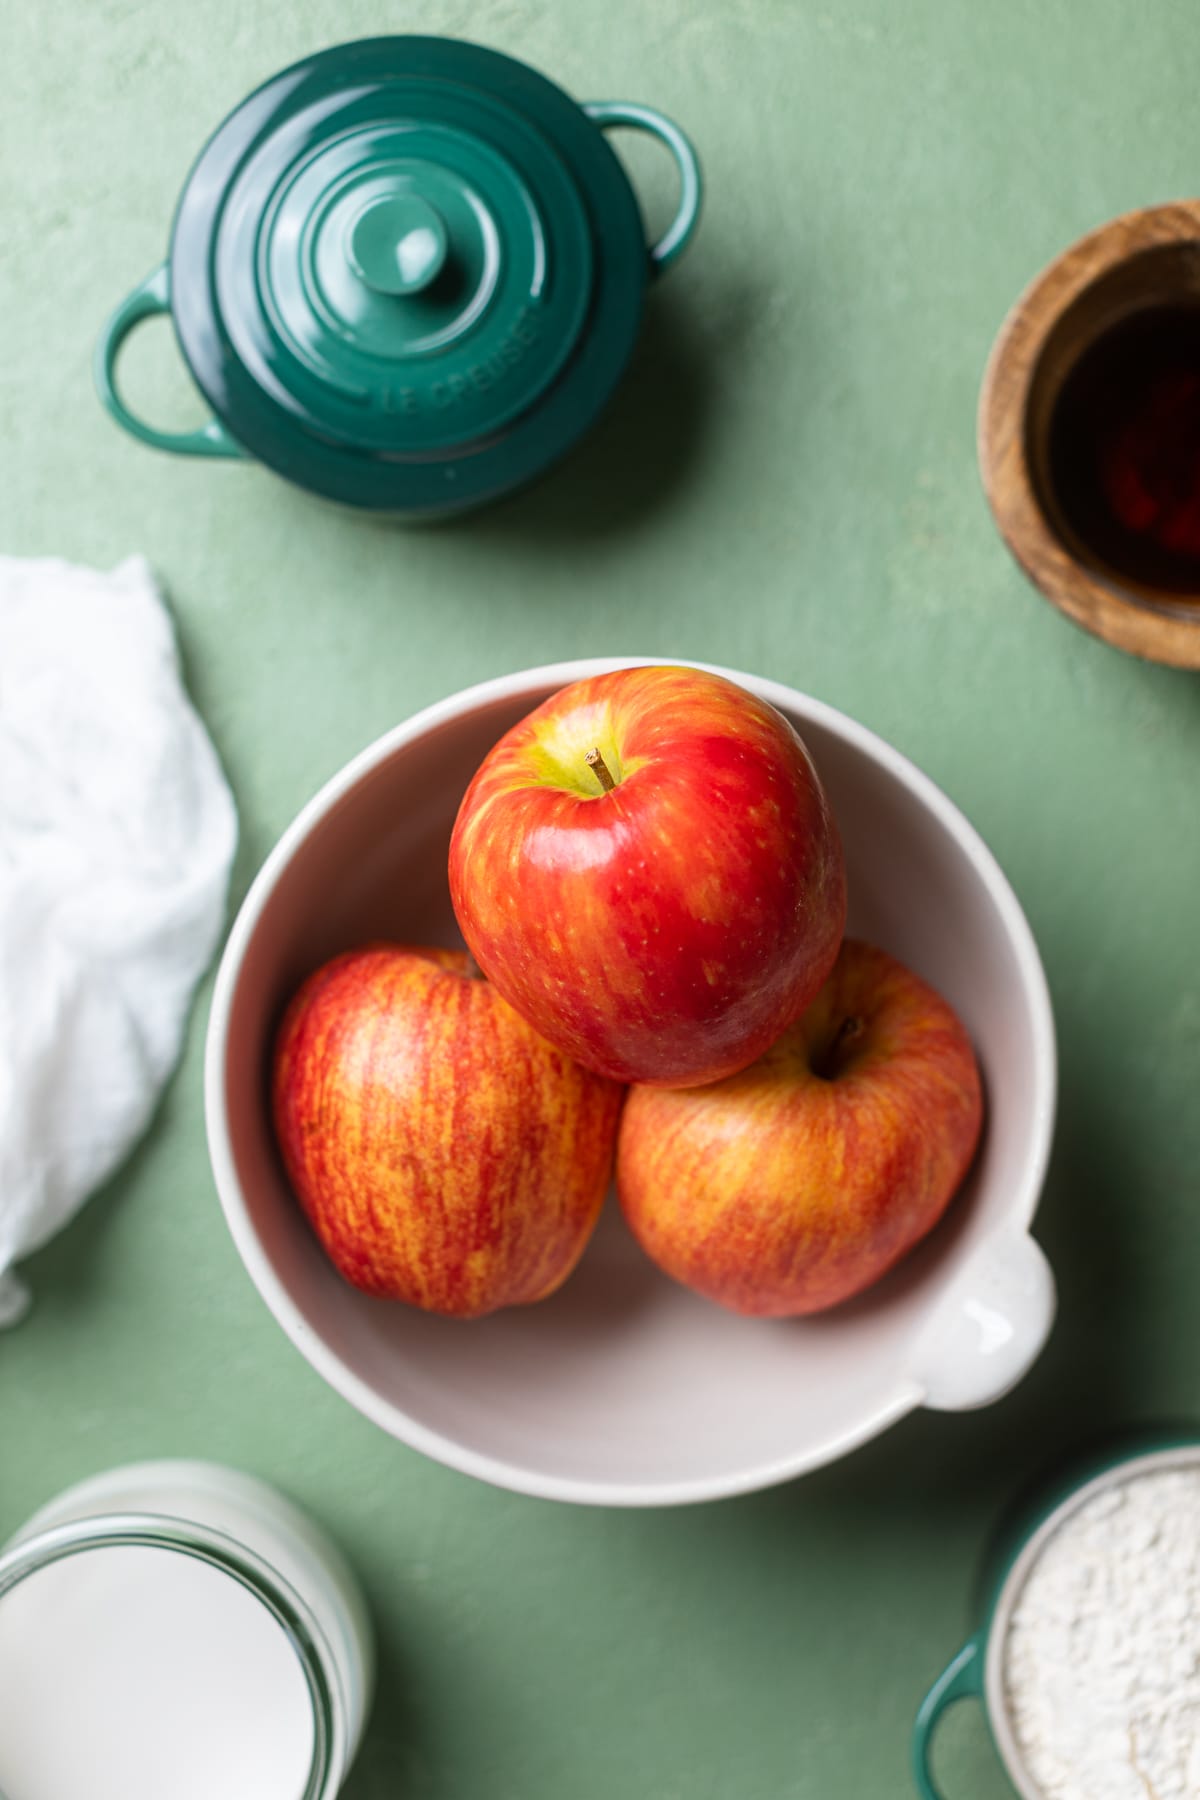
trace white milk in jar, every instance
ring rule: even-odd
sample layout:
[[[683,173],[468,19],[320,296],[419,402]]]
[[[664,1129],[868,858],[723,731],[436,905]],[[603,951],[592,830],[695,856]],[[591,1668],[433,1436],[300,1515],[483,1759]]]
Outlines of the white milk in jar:
[[[213,1800],[333,1800],[362,1736],[374,1663],[368,1618],[359,1588],[336,1547],[307,1517],[271,1488],[234,1470],[195,1462],[158,1462],[117,1469],[67,1491],[36,1514],[0,1555],[0,1800]]]

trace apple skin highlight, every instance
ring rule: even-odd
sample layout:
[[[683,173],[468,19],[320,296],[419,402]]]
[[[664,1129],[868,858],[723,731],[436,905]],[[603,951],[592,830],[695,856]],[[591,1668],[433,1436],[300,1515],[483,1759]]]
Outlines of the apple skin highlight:
[[[484,759],[461,804],[449,851],[450,894],[463,936],[489,979],[538,1031],[587,1067],[616,1080],[677,1087],[715,1081],[752,1062],[812,1000],[831,968],[844,930],[846,898],[841,840],[816,772],[796,732],[776,710],[723,677],[684,667],[636,667],[590,677],[559,691],[511,729]],[[587,758],[598,748],[615,784],[608,792]]]
[[[271,1099],[277,1137],[289,1180],[328,1255],[345,1279],[364,1291],[463,1319],[542,1299],[559,1287],[575,1267],[595,1226],[610,1178],[622,1088],[585,1071],[539,1037],[485,980],[470,976],[463,952],[379,945],[341,955],[309,977],[290,1004],[277,1035]]]
[[[935,1226],[953,1198],[974,1157],[984,1116],[981,1081],[969,1037],[954,1011],[935,991],[883,951],[846,939],[828,984],[801,1018],[754,1065],[714,1086],[688,1090],[631,1089],[621,1121],[617,1163],[618,1195],[629,1226],[648,1255],[673,1278],[736,1313],[790,1317],[828,1309],[873,1284]]]

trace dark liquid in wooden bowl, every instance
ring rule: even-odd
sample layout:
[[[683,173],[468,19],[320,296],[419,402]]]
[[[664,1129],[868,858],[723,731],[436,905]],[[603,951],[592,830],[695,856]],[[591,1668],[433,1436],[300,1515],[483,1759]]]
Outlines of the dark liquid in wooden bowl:
[[[1101,564],[1147,588],[1200,601],[1200,305],[1178,305],[1137,311],[1102,334],[1079,358],[1064,381],[1051,415],[1047,448],[1048,475],[1062,518],[1083,547]]]

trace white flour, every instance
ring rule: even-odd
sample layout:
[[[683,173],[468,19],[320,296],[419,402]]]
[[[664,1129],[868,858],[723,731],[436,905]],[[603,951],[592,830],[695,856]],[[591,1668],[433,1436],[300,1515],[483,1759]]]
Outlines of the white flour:
[[[1028,1772],[1048,1800],[1200,1800],[1200,1468],[1150,1470],[1094,1495],[1051,1536],[1029,1572],[1012,1615],[1004,1655],[1005,1687],[1016,1740]]]

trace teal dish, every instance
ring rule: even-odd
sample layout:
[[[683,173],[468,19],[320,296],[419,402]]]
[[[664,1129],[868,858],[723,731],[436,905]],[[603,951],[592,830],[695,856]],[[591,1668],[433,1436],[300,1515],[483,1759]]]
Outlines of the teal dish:
[[[999,1760],[1021,1800],[1044,1800],[1044,1792],[1026,1769],[1009,1716],[1004,1681],[1006,1642],[1013,1611],[1025,1582],[1048,1541],[1072,1515],[1103,1489],[1160,1469],[1200,1467],[1200,1437],[1166,1437],[1093,1459],[1046,1491],[1007,1536],[1001,1548],[982,1623],[952,1657],[923,1698],[915,1720],[911,1744],[912,1772],[920,1800],[948,1800],[934,1781],[931,1763],[932,1744],[940,1719],[949,1707],[965,1698],[981,1702]]]
[[[319,53],[267,81],[224,121],[198,156],[178,203],[168,257],[118,307],[102,332],[95,363],[99,396],[117,421],[143,443],[178,454],[257,459],[302,488],[352,506],[415,517],[462,511],[527,483],[556,462],[592,425],[620,381],[638,335],[647,284],[683,252],[698,223],[702,184],[695,152],[680,128],[650,107],[616,102],[581,105],[536,71],[502,54],[457,40],[400,36],[364,40]],[[120,347],[142,319],[169,313],[182,355],[214,416],[190,433],[157,430],[127,408],[116,380]],[[678,214],[661,240],[648,247],[636,196],[604,133],[620,127],[658,137],[677,163],[681,188]]]

